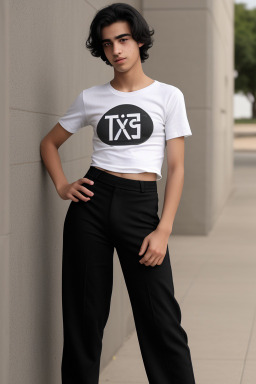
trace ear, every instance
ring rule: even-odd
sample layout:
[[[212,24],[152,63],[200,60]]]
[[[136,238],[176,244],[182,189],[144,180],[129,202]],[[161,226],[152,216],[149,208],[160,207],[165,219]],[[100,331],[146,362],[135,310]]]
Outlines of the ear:
[[[138,42],[139,47],[143,46],[144,44],[145,43],[140,43]]]

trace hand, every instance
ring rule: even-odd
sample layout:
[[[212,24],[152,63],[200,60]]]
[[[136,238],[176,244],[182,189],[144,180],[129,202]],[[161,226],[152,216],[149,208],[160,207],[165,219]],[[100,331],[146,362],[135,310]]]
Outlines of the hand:
[[[161,265],[166,254],[167,247],[168,243],[169,233],[168,236],[165,232],[158,228],[157,228],[147,236],[144,239],[140,250],[139,255],[141,255],[146,251],[147,245],[148,247],[147,251],[143,258],[138,261],[142,264],[144,263],[147,266],[151,265],[152,267],[156,265]]]
[[[65,200],[70,199],[75,202],[79,202],[79,200],[82,200],[86,202],[90,200],[90,198],[88,197],[83,196],[79,191],[81,191],[90,196],[94,196],[94,193],[82,185],[82,184],[86,183],[91,185],[95,182],[87,178],[82,178],[70,184],[65,184],[60,187],[57,191],[60,197]],[[75,196],[79,198],[78,200]]]

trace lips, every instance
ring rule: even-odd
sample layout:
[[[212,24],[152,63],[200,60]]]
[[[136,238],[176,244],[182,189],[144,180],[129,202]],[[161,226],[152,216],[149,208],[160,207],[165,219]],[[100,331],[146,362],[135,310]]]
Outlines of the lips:
[[[117,62],[124,60],[126,58],[120,58],[116,60],[114,61]]]

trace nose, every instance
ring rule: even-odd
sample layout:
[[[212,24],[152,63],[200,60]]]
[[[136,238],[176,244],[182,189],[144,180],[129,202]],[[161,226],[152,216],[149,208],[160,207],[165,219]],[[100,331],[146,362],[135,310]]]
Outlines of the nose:
[[[121,51],[121,47],[116,41],[116,45],[114,42],[113,47],[113,55],[119,55]]]

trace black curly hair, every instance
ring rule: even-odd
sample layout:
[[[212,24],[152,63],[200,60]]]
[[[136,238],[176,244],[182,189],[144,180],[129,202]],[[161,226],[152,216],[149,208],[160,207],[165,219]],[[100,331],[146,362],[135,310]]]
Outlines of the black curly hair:
[[[142,64],[149,56],[147,52],[153,45],[154,38],[150,37],[154,34],[154,29],[150,30],[146,21],[140,13],[135,8],[128,4],[124,3],[114,3],[99,10],[91,23],[90,27],[89,36],[85,44],[86,48],[90,50],[92,56],[101,58],[108,65],[113,66],[108,60],[105,54],[101,41],[101,31],[103,27],[108,26],[117,21],[127,21],[130,26],[133,39],[137,42],[144,43],[139,49]]]

